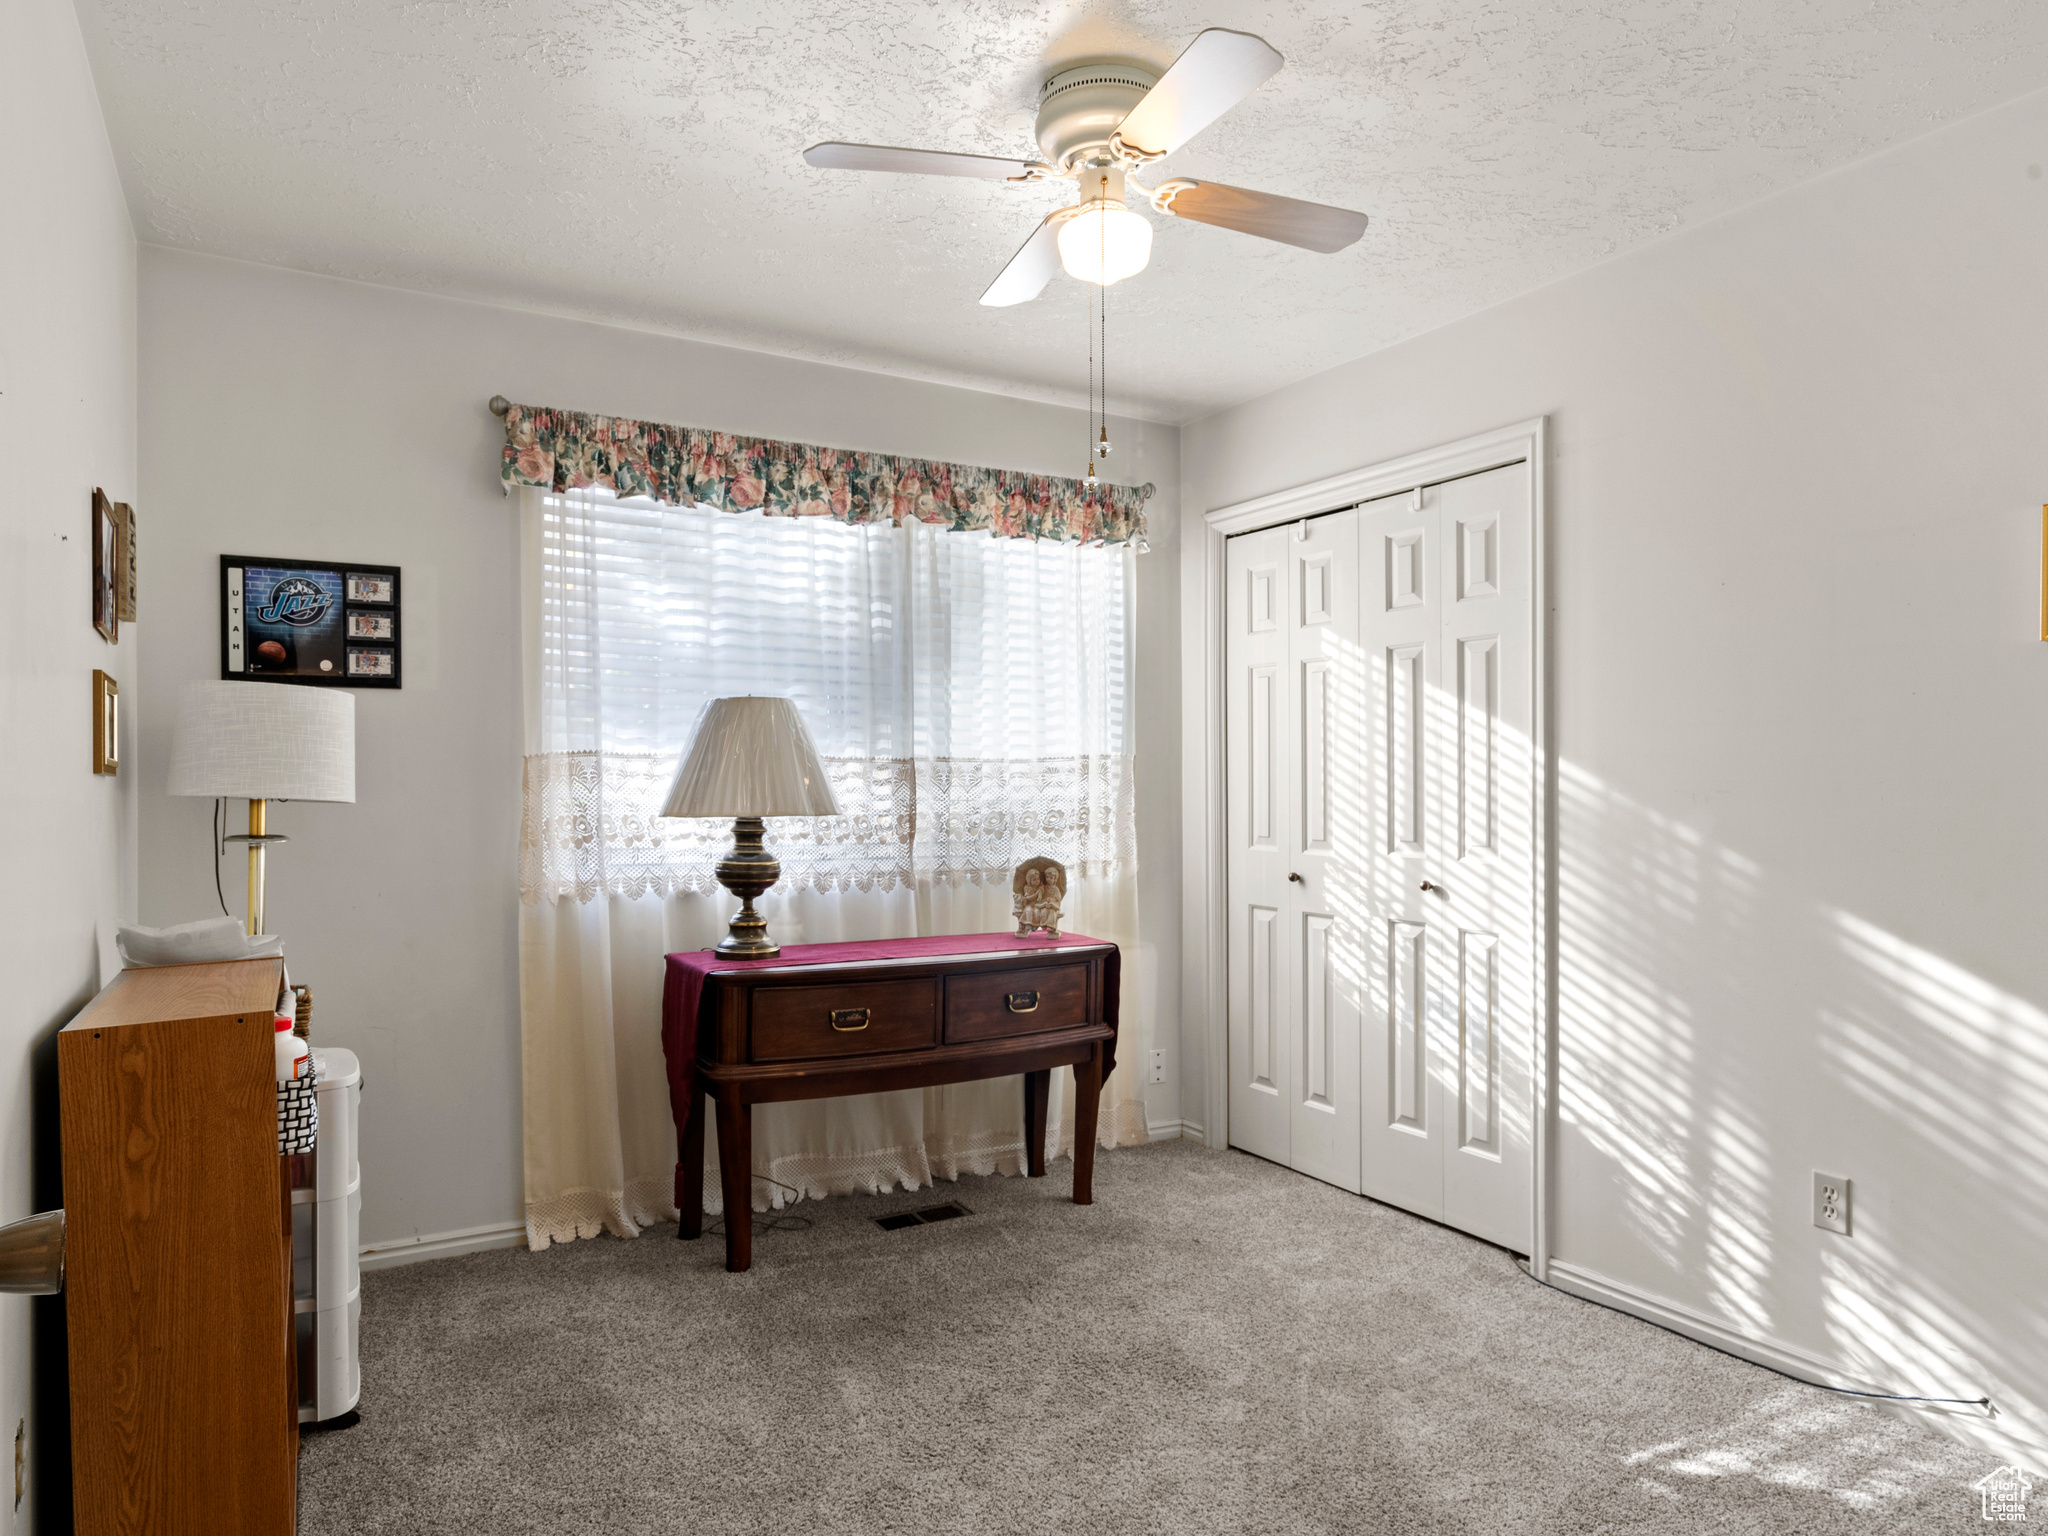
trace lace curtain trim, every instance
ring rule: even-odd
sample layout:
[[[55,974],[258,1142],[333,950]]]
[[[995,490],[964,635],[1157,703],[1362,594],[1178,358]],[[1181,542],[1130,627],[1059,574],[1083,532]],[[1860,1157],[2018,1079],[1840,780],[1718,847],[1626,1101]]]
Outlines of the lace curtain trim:
[[[1135,864],[1134,760],[1125,755],[1049,759],[826,759],[826,768],[844,815],[827,818],[770,818],[767,842],[781,864],[783,885],[820,891],[890,891],[900,885],[1006,882],[1020,858],[1050,853],[1077,879],[1105,876]],[[585,751],[529,755],[525,760],[521,857],[522,901],[715,892],[713,865],[731,843],[730,821],[657,816],[675,766],[674,755]]]
[[[760,509],[772,516],[824,516],[851,523],[919,521],[1004,537],[1143,544],[1150,486],[1091,486],[1075,479],[746,437],[701,429],[514,404],[508,410],[500,476],[507,486],[530,485],[558,492],[596,486],[677,505],[707,505],[726,510]]]
[[[771,1159],[765,1177],[754,1178],[753,1208],[763,1212],[805,1199],[820,1199],[857,1192],[876,1194],[930,1187],[938,1180],[954,1181],[966,1174],[1015,1176],[1023,1171],[1023,1142],[1014,1132],[975,1132],[929,1138],[922,1144],[870,1150],[850,1155],[793,1154]],[[533,1250],[607,1233],[622,1238],[636,1237],[647,1227],[678,1219],[668,1179],[630,1180],[625,1191],[568,1190],[527,1205],[528,1242]],[[1105,1149],[1148,1141],[1142,1103],[1127,1103],[1114,1110],[1106,1104],[1098,1128],[1097,1144]],[[714,1146],[706,1145],[705,1208],[707,1216],[723,1212]],[[1051,1133],[1060,1139],[1048,1145],[1048,1159],[1072,1156],[1072,1129],[1070,1124]]]

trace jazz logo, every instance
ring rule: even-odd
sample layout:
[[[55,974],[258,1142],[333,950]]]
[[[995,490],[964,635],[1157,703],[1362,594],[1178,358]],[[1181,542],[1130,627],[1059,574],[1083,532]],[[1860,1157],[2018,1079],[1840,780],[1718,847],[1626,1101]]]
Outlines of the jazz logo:
[[[318,583],[304,576],[289,576],[280,580],[273,586],[267,603],[255,616],[258,621],[266,623],[283,623],[298,627],[307,627],[319,623],[332,605],[332,598]]]

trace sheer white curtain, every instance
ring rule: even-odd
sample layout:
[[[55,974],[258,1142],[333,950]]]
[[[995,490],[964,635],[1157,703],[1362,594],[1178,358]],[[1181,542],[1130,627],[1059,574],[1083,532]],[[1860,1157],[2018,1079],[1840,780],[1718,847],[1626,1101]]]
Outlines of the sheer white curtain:
[[[796,699],[833,776],[841,817],[770,820],[769,843],[785,873],[762,907],[781,943],[996,931],[1012,926],[1008,874],[1024,857],[1050,852],[1070,870],[1065,926],[1136,950],[1137,931],[1133,767],[1127,730],[1134,556],[1126,549],[985,536],[929,527],[776,517],[521,490],[527,731],[522,849],[521,974],[527,1215],[532,1246],[672,1219],[675,1143],[659,1041],[664,953],[715,944],[737,903],[716,886],[710,868],[730,840],[729,824],[654,816],[698,709],[707,697],[775,693]],[[1009,1080],[755,1109],[755,1205],[764,1208],[800,1196],[917,1186],[962,1172],[1017,1172],[1023,1160],[1021,1086]],[[1105,1088],[1099,1140],[1110,1147],[1146,1138],[1138,1080],[1145,1033],[1127,963],[1119,1068]],[[1058,1073],[1048,1143],[1053,1156],[1071,1153],[1071,1075]]]

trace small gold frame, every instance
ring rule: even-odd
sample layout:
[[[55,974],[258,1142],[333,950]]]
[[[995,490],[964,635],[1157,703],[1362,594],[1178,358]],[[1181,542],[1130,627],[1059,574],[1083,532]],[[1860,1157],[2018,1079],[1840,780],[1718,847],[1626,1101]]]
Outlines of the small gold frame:
[[[103,670],[93,669],[93,772],[97,775],[115,775],[119,765],[119,728],[118,687],[115,679]]]

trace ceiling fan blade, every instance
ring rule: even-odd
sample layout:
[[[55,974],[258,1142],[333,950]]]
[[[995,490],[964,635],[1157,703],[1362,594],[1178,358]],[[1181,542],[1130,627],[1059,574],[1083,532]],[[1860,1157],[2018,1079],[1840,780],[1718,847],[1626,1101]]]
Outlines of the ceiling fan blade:
[[[1153,193],[1154,207],[1175,217],[1226,228],[1325,254],[1342,250],[1359,240],[1368,224],[1367,215],[1344,209],[1215,183],[1181,179],[1163,183]]]
[[[1048,168],[1034,162],[1009,158],[836,142],[814,144],[802,154],[807,164],[818,168],[957,176],[990,179],[1034,180]]]
[[[1047,216],[982,295],[979,303],[986,306],[1009,306],[1036,298],[1061,266],[1058,244],[1058,227],[1075,209],[1060,209]]]
[[[1157,158],[1171,153],[1239,102],[1283,66],[1284,57],[1262,39],[1247,33],[1213,27],[1200,33],[1117,128],[1116,137],[1124,148],[1143,158]]]

